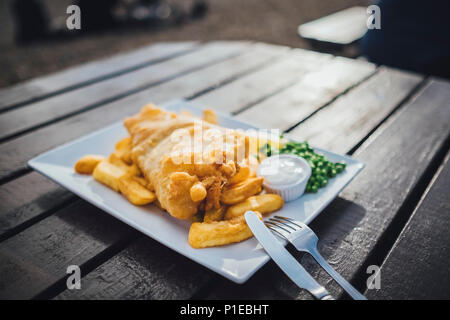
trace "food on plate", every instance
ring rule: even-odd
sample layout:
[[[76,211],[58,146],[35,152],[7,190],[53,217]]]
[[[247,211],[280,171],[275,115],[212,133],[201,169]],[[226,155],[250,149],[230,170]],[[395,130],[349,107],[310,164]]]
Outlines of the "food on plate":
[[[200,222],[195,222],[191,225],[188,237],[189,244],[194,248],[201,248],[224,245],[245,240],[253,236],[252,232],[246,223],[244,216],[240,216],[233,219],[220,221],[206,222],[198,223]],[[256,212],[260,219],[262,218],[260,213]]]
[[[100,182],[114,190],[119,192],[119,179],[123,176],[127,174],[127,172],[125,168],[119,166],[109,162],[108,160],[104,160],[99,163],[93,171],[93,175],[94,179]]]
[[[311,174],[311,169],[307,161],[297,155],[289,154],[277,154],[263,160],[258,167],[258,175],[264,178],[263,186],[268,192],[280,195],[286,202],[295,200],[301,196],[304,192],[309,178]]]
[[[263,179],[262,177],[253,177],[255,178],[250,178],[243,181],[239,183],[230,185],[225,187],[222,193],[221,198],[221,202],[228,205],[232,205],[243,201],[247,198],[261,192]]]
[[[95,168],[99,163],[105,159],[105,157],[100,155],[88,155],[84,156],[75,163],[74,169],[77,173],[84,174],[92,174]]]
[[[255,211],[259,212],[264,215],[278,210],[284,205],[284,201],[282,197],[276,194],[262,194],[260,195],[252,196],[248,198],[242,202],[229,207],[226,211],[224,218],[225,220],[229,220],[237,217],[242,216],[248,211]]]
[[[190,189],[190,193],[191,199],[195,202],[201,201],[206,198],[207,194],[207,191],[205,187],[201,182],[196,182]]]
[[[206,109],[204,110],[203,119],[207,122],[213,124],[217,124],[217,117],[214,111],[210,109]]]
[[[155,194],[143,186],[131,175],[125,174],[118,179],[118,184],[119,190],[132,204],[137,205],[145,205],[150,203],[155,200],[156,197]]]
[[[245,180],[250,177],[251,171],[251,170],[248,164],[242,164],[237,170],[235,175],[230,179],[229,184],[231,185],[239,183]]]
[[[217,125],[217,117],[213,110],[205,110],[201,119],[188,112],[175,113],[161,109],[151,103],[142,108],[139,113],[124,120],[124,125],[130,135],[116,142],[114,149],[108,157],[96,156],[86,156],[80,159],[75,166],[76,173],[92,174],[95,180],[122,194],[131,204],[143,206],[152,203],[175,218],[188,220],[192,223],[189,232],[188,241],[193,248],[203,248],[228,244],[245,240],[252,236],[243,216],[246,211],[251,210],[261,215],[270,213],[280,209],[284,204],[283,198],[263,188],[264,178],[257,175],[258,167],[261,159],[276,153],[270,144],[287,152],[298,149],[296,145],[248,135],[241,130],[225,128]],[[310,162],[319,167],[315,157]],[[252,151],[251,144],[256,145],[258,149]]]
[[[237,163],[249,155],[245,155],[248,139],[241,131],[222,128],[191,117],[182,116],[158,108],[153,105],[147,105],[136,115],[125,119],[124,124],[132,139],[132,161],[140,168],[150,187],[155,193],[162,207],[174,217],[182,219],[187,219],[193,216],[201,209],[207,210],[220,207],[220,196],[223,188],[235,173]],[[191,198],[190,189],[198,182],[202,183],[207,192],[206,202],[196,201]],[[196,150],[195,145],[200,145],[203,147]],[[238,159],[238,154],[242,154],[242,159]],[[223,140],[229,142],[224,144]]]
[[[127,137],[123,139],[116,143],[115,148],[115,153],[117,157],[124,161],[126,164],[130,165],[132,164],[131,153],[132,146],[131,143],[131,137]]]
[[[306,160],[311,168],[312,170],[310,178],[308,180],[306,187],[305,192],[310,193],[317,193],[319,189],[325,187],[328,183],[329,180],[345,170],[346,166],[346,162],[341,162],[335,163],[326,158],[324,155],[314,151],[307,142],[298,142],[287,140],[281,137],[280,142],[272,144],[269,140],[259,151],[258,156],[260,160],[277,153],[277,151],[281,154],[294,154]],[[275,146],[275,151],[273,146]]]
[[[223,220],[223,219],[225,212],[226,207],[224,206],[220,206],[219,208],[215,209],[215,208],[208,210],[204,213],[203,222],[208,222],[219,221]]]

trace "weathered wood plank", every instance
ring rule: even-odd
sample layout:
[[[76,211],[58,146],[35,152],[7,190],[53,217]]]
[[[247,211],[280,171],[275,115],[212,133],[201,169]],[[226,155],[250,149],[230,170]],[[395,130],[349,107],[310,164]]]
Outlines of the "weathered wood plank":
[[[428,189],[387,257],[383,263],[380,272],[380,290],[367,290],[366,295],[371,299],[393,299],[397,300],[412,299],[433,299],[438,300],[450,298],[450,276],[448,272],[448,267],[450,260],[450,191],[450,173],[449,154],[440,169],[436,174]]]
[[[329,63],[331,56],[298,49],[294,49],[289,59],[283,60],[275,63],[268,67],[249,75],[193,100],[196,103],[207,106],[225,113],[236,113],[261,99],[265,98],[288,86],[293,84],[306,74],[318,68],[323,64]]]
[[[153,85],[166,81],[176,76],[220,61],[236,55],[249,48],[249,43],[235,43],[213,42],[207,44],[195,51],[178,57],[155,64],[87,86],[9,111],[0,115],[0,139],[5,139],[41,126],[82,111],[101,106],[103,104],[148,88]]]
[[[119,272],[115,272],[108,277],[116,277],[124,274],[124,273],[117,271]],[[120,295],[124,294],[123,291],[118,290],[117,292],[113,290],[114,291],[110,293],[112,294],[116,294]],[[184,264],[177,267],[181,269],[176,272],[181,272],[180,270],[184,270],[186,267]],[[159,274],[168,268],[160,268],[162,269],[157,271],[160,273],[156,273],[156,276],[160,276]],[[127,263],[118,263],[117,265],[122,267],[127,265]],[[153,256],[152,260],[153,259],[157,258],[152,253],[151,257],[146,258],[150,260],[147,261],[154,261],[149,259]],[[201,283],[201,281],[197,280],[193,282],[197,282]],[[264,95],[264,92],[260,92],[261,95]],[[211,73],[215,70],[211,69]],[[47,246],[44,242],[43,246]],[[116,284],[120,287],[122,285],[118,284]],[[85,257],[86,260],[90,257]],[[190,294],[191,294],[195,291],[191,291]],[[91,294],[95,294],[92,291],[91,292]],[[180,85],[180,83],[179,83],[175,85]],[[46,221],[48,219],[46,219],[42,221]],[[94,279],[91,281],[95,281],[95,277]],[[256,54],[259,56],[258,52]],[[250,54],[248,58],[252,57],[250,56]],[[167,87],[165,86],[165,87],[167,91]],[[150,287],[147,288],[150,290]],[[90,290],[94,290],[95,289],[90,289]],[[216,72],[217,74],[217,70],[216,68]],[[158,259],[160,259],[159,257],[158,255]],[[32,274],[29,276],[33,276]],[[97,287],[93,286],[93,288]],[[186,82],[189,83],[190,85],[190,82]],[[164,84],[167,85],[167,84],[168,83]],[[120,261],[122,260],[117,260]]]
[[[139,111],[142,106],[150,101],[161,103],[167,100],[191,96],[208,89],[251,70],[260,65],[285,53],[285,48],[275,49],[271,46],[264,46],[258,45],[254,50],[243,56],[227,60],[215,65],[190,73],[140,92],[104,105],[100,108],[90,110],[53,124],[36,130],[30,133],[0,144],[0,180],[13,176],[19,172],[26,170],[26,162],[32,157],[63,143],[107,125],[120,120]]]
[[[36,172],[32,172],[1,186],[0,189],[0,239],[2,239],[8,232],[50,210],[57,208],[71,200],[74,200],[76,197],[55,183]]]
[[[0,111],[4,111],[13,107],[41,99],[68,90],[85,85],[147,65],[187,52],[198,46],[196,42],[183,42],[175,43],[168,42],[166,43],[159,43],[148,46],[129,52],[99,60],[71,68],[49,75],[30,80],[10,87],[0,89]]]
[[[54,208],[59,206],[70,198],[74,198],[71,193],[64,190],[46,178],[36,173],[27,174],[0,187],[0,240],[4,233],[7,233],[30,220],[36,218]],[[182,78],[177,78],[166,83],[164,85],[168,90],[158,91],[153,97],[155,102],[163,101],[167,99],[168,92],[172,91],[187,96],[194,94],[204,89],[211,88],[223,81],[229,78],[237,77],[242,74],[269,61],[282,57],[285,52],[287,52],[287,48],[281,48],[275,49],[265,45],[255,45],[250,52],[206,68]],[[205,82],[207,78],[210,82]]]
[[[340,204],[341,208],[347,208],[352,206],[354,205],[345,201],[346,200],[339,199],[338,201]],[[353,220],[347,220],[348,225],[346,226],[350,229],[348,230],[353,230],[350,225],[355,226],[355,221]],[[287,293],[291,293],[287,288],[286,286],[279,286],[280,290],[282,290]],[[329,228],[332,229],[336,226],[330,224]],[[127,291],[132,293],[138,295],[140,294],[136,294],[136,291],[132,291],[130,288],[131,291]],[[339,238],[333,238],[335,239],[331,241],[335,241],[339,242]],[[146,297],[145,293],[144,293],[139,296],[144,297]],[[325,228],[325,232],[327,228],[322,226],[322,233],[324,230],[323,228]],[[331,213],[329,214],[323,213],[327,215],[327,219],[329,215],[330,216]],[[157,296],[158,296],[156,293],[154,294],[150,296]],[[131,295],[132,294],[128,295],[125,294],[125,296],[130,297]],[[46,220],[41,221],[41,223],[42,223],[48,219],[44,219]],[[330,255],[330,252],[327,252],[328,256]],[[273,281],[274,283],[278,282],[278,278],[277,281]],[[399,119],[396,116],[395,120]],[[91,292],[90,292],[91,295],[95,293]],[[446,111],[448,115],[448,108]],[[31,228],[27,230],[23,232],[25,232],[31,229]],[[160,296],[164,296],[164,292],[163,294]],[[120,292],[118,290],[119,294],[120,296]],[[124,296],[123,294],[122,292],[122,296]],[[382,134],[384,131],[383,129]],[[357,240],[353,240],[356,241],[357,243]],[[402,114],[401,112],[400,116]],[[440,130],[440,128],[437,129]],[[364,215],[364,214],[365,213],[361,214]],[[358,221],[358,219],[355,220]],[[8,242],[10,240],[9,238]],[[134,277],[130,278],[133,279],[133,278]],[[342,229],[342,224],[341,227]],[[298,289],[297,292],[298,294]],[[151,295],[146,295],[149,296]]]
[[[97,298],[105,299],[106,298],[114,299],[128,297],[134,297],[128,293],[133,292],[137,276],[133,275],[136,268],[139,270],[149,268],[133,258],[136,253],[131,253],[124,251],[116,256],[111,262],[109,261],[96,269],[82,280],[88,287],[87,291],[82,290],[77,292],[67,291],[60,296],[66,298],[84,299]],[[256,277],[245,286],[248,290],[243,289],[243,286],[231,284],[227,281],[221,288],[220,292],[213,292],[211,298],[217,299],[234,297],[251,298],[258,297],[262,299],[283,298],[288,297],[275,289],[273,285],[270,281],[260,281],[264,278]],[[159,294],[153,291],[152,287],[145,282],[141,288],[148,293],[145,294],[140,290],[137,296],[155,297]],[[333,85],[339,86],[341,81],[327,81],[326,86],[328,91],[338,94],[339,90],[333,89]],[[260,96],[256,96],[255,100],[258,101],[267,94],[263,91],[259,91]],[[103,287],[104,285],[119,289],[113,289],[109,292],[105,293]],[[211,101],[209,106],[213,106],[214,97],[213,93],[218,91],[216,90],[209,94]],[[136,250],[138,252],[147,250],[141,245],[137,245]],[[127,280],[122,279],[121,275],[132,273]],[[211,282],[216,282],[223,279],[216,275]],[[374,68],[364,68],[367,76]],[[264,76],[260,76],[256,79],[270,77],[266,72]],[[343,67],[341,63],[332,68],[332,70],[339,66]],[[239,103],[245,104],[249,101],[239,101]],[[135,262],[130,266],[128,260]],[[146,259],[153,260],[152,256]],[[241,105],[237,104],[239,110]],[[153,278],[149,276],[150,282]],[[105,284],[104,279],[108,279]],[[346,65],[347,69],[350,66]],[[274,115],[275,119],[278,116]],[[226,295],[231,292],[231,295]]]
[[[207,269],[147,237],[144,237],[103,264],[82,279],[80,290],[66,290],[55,299],[150,299],[154,300],[171,299],[190,299],[192,294],[200,289],[213,279],[215,275]]]
[[[325,108],[321,110],[289,132],[289,136],[302,140],[306,140],[314,146],[337,152],[347,152],[359,142],[390,114],[394,111],[401,101],[408,97],[411,91],[423,80],[422,76],[392,69],[381,68],[377,74],[347,94],[343,96]]]
[[[420,83],[422,77],[389,69],[382,68],[377,73],[367,80],[322,109],[316,115],[323,113],[328,113],[328,108],[332,108],[336,104],[340,106],[346,106],[345,113],[351,116],[352,121],[343,121],[340,126],[333,126],[333,116],[339,117],[343,110],[334,110],[329,119],[323,121],[315,122],[315,126],[308,126],[308,130],[324,132],[323,139],[314,141],[314,146],[326,147],[340,153],[345,153],[349,151],[375,127],[381,122],[388,113],[395,109],[400,102],[407,97],[412,90]],[[267,128],[274,128],[279,127],[283,130],[298,122],[296,115],[308,115],[312,110],[305,112],[297,109],[297,104],[288,102],[284,105],[283,101],[289,101],[291,96],[295,97],[296,92],[289,89],[278,94],[242,113],[237,115],[238,118],[245,114],[244,118],[256,124],[262,123]],[[355,123],[364,122],[365,112],[371,112],[370,109],[377,109],[383,114],[363,125],[355,126]],[[344,140],[339,140],[333,144],[335,136],[339,136],[341,132],[347,132],[353,129],[354,145],[349,144]],[[352,205],[350,201],[339,198],[333,202],[333,209],[338,212]],[[316,274],[321,274],[325,284],[331,282],[321,271],[313,268],[314,264],[308,258],[302,261]],[[275,277],[273,281],[267,280],[267,290],[286,290],[277,284],[279,278]],[[222,292],[222,295],[229,296],[242,293],[238,286],[225,286],[229,292]],[[262,277],[267,279],[272,279],[271,273],[278,272],[276,265],[268,268]],[[350,229],[355,227],[354,221],[346,221],[334,220],[337,225],[344,223],[346,228]],[[320,245],[322,250],[330,256],[333,252],[332,248],[324,247],[321,240]],[[318,221],[329,214],[327,209],[313,222],[313,226]],[[251,300],[251,295],[247,292],[243,297]],[[359,105],[365,106],[371,103],[371,107],[366,110]],[[270,113],[270,108],[278,110],[276,114]],[[265,115],[271,114],[270,117],[258,116],[258,113]],[[304,105],[299,98],[299,108]],[[287,118],[284,114],[292,115],[292,119]],[[386,90],[385,83],[389,84],[389,90]],[[342,83],[337,79],[332,83]],[[253,108],[260,112],[252,112]],[[385,91],[379,91],[380,86]],[[316,119],[314,114],[310,119]],[[305,105],[310,105],[308,100]],[[323,232],[329,232],[326,228]],[[304,95],[299,93],[300,98]],[[367,100],[363,97],[367,95]],[[357,205],[354,210],[358,210]],[[265,106],[262,110],[261,105]],[[302,122],[299,127],[303,126]]]
[[[0,244],[0,269],[2,276],[0,280],[0,299],[30,299],[66,276],[66,270],[69,265],[78,265],[83,271],[83,265],[91,258],[97,255],[118,242],[136,235],[136,231],[85,202],[80,200],[67,208],[43,220],[24,231]]]
[[[317,69],[307,74],[295,85],[272,96],[260,103],[236,115],[238,119],[241,119],[254,124],[262,128],[276,128],[284,131],[289,129],[320,108],[330,102],[340,94],[362,81],[373,73],[376,67],[373,64],[361,61],[337,57]],[[275,107],[277,112],[273,113]]]
[[[422,177],[438,152],[444,147],[449,134],[448,124],[450,120],[450,84],[444,81],[432,81],[374,133],[355,153],[355,157],[366,163],[366,167],[362,172],[340,195],[311,225],[319,237],[320,249],[327,260],[347,279],[360,281],[368,276],[360,267],[364,264],[378,264],[378,261],[370,261],[372,251],[398,214],[404,203],[419,185]],[[310,272],[336,296],[342,295],[342,290],[308,257],[304,257],[301,261]],[[274,280],[280,290],[295,298],[309,298],[308,294],[300,290],[285,278],[281,277]]]
[[[15,243],[20,243],[22,238],[26,237],[33,240],[38,249],[34,248],[28,244],[20,244],[28,248],[27,254],[32,257],[34,251],[40,257],[40,261],[43,261],[47,259],[52,260],[54,255],[59,253],[55,253],[54,244],[43,239],[39,238],[39,234],[44,233],[44,229],[53,234],[53,237],[59,238],[61,242],[60,246],[64,247],[66,242],[78,242],[76,235],[68,233],[66,229],[73,225],[71,220],[66,228],[59,228],[55,225],[59,223],[55,218],[59,216],[68,214],[64,208],[55,214],[41,221],[35,225],[10,238],[0,245],[0,256],[2,251],[2,246],[11,246]],[[207,70],[205,75],[211,75],[210,81],[214,84],[221,79],[226,80],[241,73],[253,64],[249,61],[264,63],[264,59],[259,60],[254,57],[263,57],[265,51],[265,59],[269,60],[280,54],[283,55],[286,50],[274,50],[264,46],[258,46],[259,49],[250,54],[241,57],[220,65],[220,68],[211,69]],[[46,277],[41,279],[41,272],[36,271],[37,267],[33,264],[33,268],[29,268],[25,270],[20,270],[17,276],[12,270],[11,277],[14,280],[12,286],[17,287],[17,295],[23,297],[31,297],[37,295],[60,279]],[[204,77],[200,83],[201,77],[197,74],[192,80],[198,79],[192,82],[184,80],[184,88],[179,79],[166,83],[166,94],[170,94],[174,88],[183,89],[185,94],[193,94],[200,89],[202,90],[206,89]],[[85,215],[94,216],[92,210],[98,210],[100,214],[105,215],[98,209],[96,209],[84,202],[80,201],[70,207],[77,206],[78,215],[83,216],[79,219],[83,220]],[[113,226],[109,226],[108,231],[117,235],[117,239],[101,251],[109,249],[117,243],[127,238],[127,234]],[[77,260],[84,262],[94,259],[99,260],[99,252],[84,250],[77,255]],[[21,285],[24,278],[31,279],[38,284],[31,291],[23,292]],[[14,263],[15,258],[10,255],[2,257],[6,270]],[[12,297],[17,296],[9,282],[2,287],[5,287],[5,296],[10,297],[7,293],[9,290],[13,290]],[[81,238],[79,244],[81,246],[89,246],[92,240]],[[90,237],[101,238],[104,236],[100,235],[95,236],[95,232],[103,233],[103,230],[98,229],[89,234]],[[194,283],[202,283],[201,279],[205,273],[196,274]],[[188,266],[184,264],[178,267],[177,273],[181,273]],[[91,123],[91,130],[96,127],[95,125],[101,117],[92,118],[97,121]],[[158,271],[162,277],[167,268],[165,265]],[[183,295],[187,293],[189,286],[185,286]],[[76,121],[73,125],[78,127],[81,124]],[[160,255],[154,256],[154,259],[160,260]],[[80,226],[74,225],[73,229],[80,228]],[[136,109],[140,109],[140,105],[136,105]],[[97,222],[90,221],[91,225]],[[58,266],[64,263],[58,262]],[[234,71],[230,70],[235,66]],[[237,66],[243,69],[236,69]],[[168,100],[166,95],[164,100]],[[65,263],[65,258],[61,260]],[[35,262],[39,265],[40,267],[40,262]],[[88,208],[83,209],[84,205]],[[100,111],[97,109],[91,111]],[[253,65],[255,68],[258,64]],[[42,226],[38,228],[35,226]]]

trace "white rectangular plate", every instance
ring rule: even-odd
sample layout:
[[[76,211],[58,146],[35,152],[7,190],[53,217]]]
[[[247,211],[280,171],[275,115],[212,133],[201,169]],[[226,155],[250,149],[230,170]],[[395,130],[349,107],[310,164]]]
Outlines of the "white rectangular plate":
[[[90,176],[76,174],[73,169],[74,165],[79,158],[87,154],[101,154],[106,156],[113,152],[115,143],[128,135],[121,121],[71,142],[58,147],[34,158],[29,161],[29,166],[96,206],[129,225],[172,249],[237,283],[242,283],[249,279],[252,275],[270,259],[254,237],[240,243],[219,247],[200,249],[194,249],[188,244],[187,239],[190,223],[173,218],[153,205],[141,207],[132,205],[121,195],[97,182]],[[277,213],[281,215],[294,218],[309,224],[340,192],[359,172],[365,166],[360,162],[347,156],[343,156],[320,149],[314,149],[324,154],[332,162],[345,161],[347,165],[345,171],[329,181],[328,185],[315,194],[306,194],[299,199],[288,203]],[[183,100],[179,100],[163,105],[166,109],[174,111],[187,110],[200,116],[202,109]],[[238,121],[227,115],[218,114],[219,124],[225,127],[234,128],[249,129],[254,127],[244,122]]]

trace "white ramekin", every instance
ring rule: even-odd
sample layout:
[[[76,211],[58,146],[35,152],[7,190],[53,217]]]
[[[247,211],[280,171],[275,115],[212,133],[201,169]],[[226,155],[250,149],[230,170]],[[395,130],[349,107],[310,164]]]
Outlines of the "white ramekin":
[[[263,185],[267,193],[272,193],[277,194],[281,196],[285,202],[289,202],[298,198],[303,194],[306,188],[307,183],[311,175],[311,169],[307,161],[299,156],[288,154],[282,154],[269,157],[262,161],[258,167],[257,175],[264,178],[264,174],[262,174],[260,169],[264,167],[263,165],[264,161],[273,161],[275,157],[281,158],[285,157],[295,161],[298,165],[302,167],[305,173],[302,179],[293,183],[284,185],[280,184],[275,185],[267,183],[265,178],[263,184]]]

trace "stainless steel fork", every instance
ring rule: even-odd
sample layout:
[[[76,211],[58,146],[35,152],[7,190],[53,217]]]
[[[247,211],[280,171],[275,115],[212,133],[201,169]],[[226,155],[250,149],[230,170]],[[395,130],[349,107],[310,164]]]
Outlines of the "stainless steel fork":
[[[335,270],[329,265],[319,252],[317,248],[318,237],[316,235],[306,224],[290,218],[279,216],[275,216],[265,221],[266,226],[293,245],[298,251],[309,253],[336,282],[355,300],[368,300],[360,293]]]

